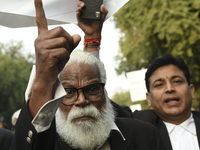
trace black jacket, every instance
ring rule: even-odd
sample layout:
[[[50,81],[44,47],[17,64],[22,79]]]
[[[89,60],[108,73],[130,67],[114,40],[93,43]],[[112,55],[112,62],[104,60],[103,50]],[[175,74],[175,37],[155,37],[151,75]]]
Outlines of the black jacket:
[[[0,150],[9,150],[10,146],[11,146],[11,144],[14,134],[12,131],[5,129],[0,128]]]
[[[161,118],[152,110],[143,110],[139,111],[137,110],[132,113],[131,113],[127,111],[122,109],[122,107],[117,104],[113,102],[112,103],[114,107],[118,117],[125,117],[138,119],[149,123],[154,125],[158,130],[168,150],[172,150],[172,147],[167,129]],[[200,112],[194,111],[193,113],[192,111],[197,133],[198,142],[200,146]]]
[[[109,139],[111,150],[166,150],[163,145],[160,135],[156,128],[152,125],[136,119],[126,118],[117,118],[115,123],[118,127],[122,133],[126,140],[124,141],[121,135],[117,131],[113,130],[111,131]],[[55,118],[48,130],[41,133],[37,133],[35,129],[31,123],[31,118],[25,103],[24,104],[17,122],[16,127],[14,139],[11,150],[75,150],[61,140],[56,132],[55,123]],[[30,137],[30,133],[29,135],[30,130],[32,133]]]
[[[166,146],[168,150],[172,150],[172,146],[170,140],[169,135],[167,131],[167,129],[161,118],[152,110],[145,110],[137,111],[136,109],[136,111],[132,113],[132,118],[134,118],[145,121],[146,122],[148,122],[156,126],[156,127],[160,133],[162,138],[165,143]],[[200,112],[195,111],[191,113],[193,113],[193,116],[195,123],[197,134],[198,142],[200,146]]]

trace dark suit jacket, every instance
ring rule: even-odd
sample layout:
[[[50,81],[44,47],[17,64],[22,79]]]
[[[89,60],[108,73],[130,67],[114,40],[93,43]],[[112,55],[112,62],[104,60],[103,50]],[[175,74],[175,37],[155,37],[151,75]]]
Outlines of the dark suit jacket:
[[[5,129],[0,128],[0,150],[9,150],[9,148],[10,148],[14,133],[12,131]]]
[[[126,140],[124,141],[119,132],[115,131],[116,130],[111,131],[109,139],[111,150],[166,150],[163,145],[160,135],[155,127],[152,125],[139,120],[127,118],[117,118],[115,123],[118,127],[122,133]],[[17,122],[16,127],[14,141],[12,144],[12,146],[11,150],[65,150],[63,149],[70,150],[75,150],[72,148],[60,139],[60,138],[56,132],[55,125],[55,119],[52,123],[51,126],[48,130],[41,133],[37,133],[35,129],[31,123],[31,119],[27,107],[26,109],[26,104],[24,104]],[[29,131],[32,131],[33,133],[31,137],[28,135]],[[27,138],[31,139],[31,142],[26,142]]]
[[[159,118],[157,114],[152,110],[143,110],[139,111],[135,110],[137,111],[133,112],[131,117],[134,118],[145,121],[146,122],[153,124],[158,130],[160,132],[162,139],[164,142],[168,150],[172,150],[172,146],[170,140],[167,130],[167,129],[161,118]],[[191,112],[193,113],[193,117],[195,122],[197,134],[199,144],[200,146],[200,112]]]

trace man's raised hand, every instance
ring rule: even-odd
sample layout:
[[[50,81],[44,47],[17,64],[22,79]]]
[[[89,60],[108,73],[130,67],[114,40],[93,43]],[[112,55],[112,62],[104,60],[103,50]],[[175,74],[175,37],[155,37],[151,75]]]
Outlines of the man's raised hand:
[[[101,8],[102,16],[100,20],[84,19],[83,19],[80,17],[81,13],[82,10],[85,5],[81,0],[79,0],[77,4],[78,8],[77,7],[76,13],[77,17],[78,25],[83,31],[85,33],[85,37],[90,38],[94,38],[101,37],[101,32],[103,24],[104,21],[107,15],[108,11],[104,6],[104,4],[101,5]]]
[[[73,50],[78,44],[80,40],[80,36],[78,35],[74,35],[72,36],[65,31],[62,27],[57,27],[51,30],[48,30],[47,20],[46,19],[43,7],[42,2],[41,0],[35,0],[36,20],[37,25],[38,29],[38,37],[35,41],[35,45],[36,59],[37,72],[42,78],[42,80],[47,82],[54,83],[56,81],[58,73],[62,70],[64,66],[67,62],[70,54]]]
[[[35,0],[36,20],[38,31],[38,36],[35,42],[36,65],[36,75],[32,89],[32,92],[30,97],[29,106],[29,110],[33,118],[36,114],[37,114],[38,110],[47,102],[53,98],[53,89],[54,85],[57,81],[58,75],[63,68],[67,62],[70,54],[73,50],[78,44],[80,40],[80,36],[78,35],[74,35],[72,36],[61,27],[57,27],[53,29],[49,30],[48,31],[48,26],[43,7],[42,1],[40,0]]]

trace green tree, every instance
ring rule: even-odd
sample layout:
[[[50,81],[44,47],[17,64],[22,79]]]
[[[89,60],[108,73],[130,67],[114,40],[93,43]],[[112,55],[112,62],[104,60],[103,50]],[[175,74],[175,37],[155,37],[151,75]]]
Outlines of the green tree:
[[[116,57],[116,63],[118,64],[116,68],[117,73],[120,74],[125,73],[131,71],[138,70],[142,68],[147,68],[152,61],[156,58],[167,52],[175,56],[179,55],[184,58],[190,69],[191,77],[191,81],[195,86],[197,90],[200,88],[200,58],[199,60],[200,52],[200,0],[183,0],[179,1],[175,0],[129,0],[129,2],[117,12],[114,16],[114,20],[116,27],[120,29],[122,35],[119,42],[120,48],[119,53]]]
[[[122,92],[115,93],[112,97],[111,99],[118,104],[122,106],[129,106],[133,103],[131,101],[130,92],[128,91],[120,91]]]
[[[6,118],[7,122],[10,127],[11,121],[11,117],[13,113],[21,107],[24,100],[24,95],[25,91],[28,81],[31,69],[33,64],[34,56],[30,54],[24,55],[23,52],[23,47],[22,42],[16,42],[12,41],[6,44],[0,43],[0,115]]]
[[[128,91],[120,91],[122,92],[118,92],[113,95],[111,99],[116,103],[119,105],[124,106],[129,106],[137,104],[140,104],[142,109],[150,109],[148,105],[148,104],[147,100],[144,100],[133,102],[131,100],[130,92]]]

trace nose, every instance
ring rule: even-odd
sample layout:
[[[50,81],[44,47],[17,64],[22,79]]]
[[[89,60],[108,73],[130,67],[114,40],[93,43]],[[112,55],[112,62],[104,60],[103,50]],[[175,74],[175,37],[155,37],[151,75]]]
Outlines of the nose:
[[[167,93],[171,93],[175,91],[175,89],[171,83],[167,83],[166,86],[166,91]]]
[[[76,106],[80,107],[84,107],[89,104],[89,100],[86,99],[84,94],[81,88],[80,90],[79,88],[78,93],[78,97],[76,102],[75,103]]]

